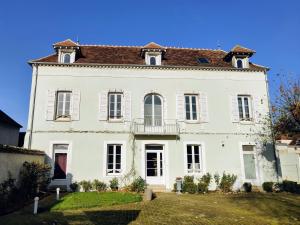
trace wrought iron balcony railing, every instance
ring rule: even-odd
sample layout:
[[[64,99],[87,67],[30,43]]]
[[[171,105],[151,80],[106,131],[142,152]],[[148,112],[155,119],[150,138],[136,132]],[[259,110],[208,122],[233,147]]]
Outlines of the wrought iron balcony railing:
[[[179,135],[179,125],[176,120],[172,120],[168,119],[169,120],[156,119],[152,120],[151,118],[147,118],[143,119],[135,119],[132,124],[132,132],[136,135]]]

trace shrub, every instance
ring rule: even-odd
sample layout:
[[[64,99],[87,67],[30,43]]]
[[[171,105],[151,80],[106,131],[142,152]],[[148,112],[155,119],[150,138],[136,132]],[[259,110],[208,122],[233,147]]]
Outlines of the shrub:
[[[232,174],[227,174],[224,172],[221,179],[219,184],[219,188],[224,192],[228,192],[232,191],[232,188],[237,178],[237,176]]]
[[[141,193],[139,192],[144,192],[146,188],[146,184],[147,185],[145,180],[140,177],[139,177],[135,179],[134,180],[130,186],[130,189],[131,191]]]
[[[246,182],[243,184],[243,188],[245,192],[251,192],[252,190],[252,184],[250,182]]]
[[[100,181],[96,179],[92,182],[92,185],[93,189],[99,192],[104,191],[106,191],[107,187],[107,185],[103,182]]]
[[[274,183],[272,182],[264,182],[262,185],[264,191],[268,192],[272,192],[273,191],[273,187]]]
[[[214,174],[214,179],[217,186],[218,187],[219,187],[220,181],[220,175],[217,173]]]
[[[298,188],[297,186],[297,182],[290,181],[288,180],[284,180],[282,183],[282,191],[293,193],[296,193]]]
[[[210,184],[212,176],[208,173],[204,175],[199,179],[199,182],[197,186],[198,186],[198,192],[200,193],[204,193],[208,192],[208,188]]]
[[[194,182],[194,177],[192,176],[184,176],[182,191],[185,192],[192,194],[196,193],[197,191],[197,186]]]
[[[76,182],[74,182],[69,185],[69,186],[72,191],[75,192],[78,190],[79,184]]]
[[[119,184],[119,182],[117,178],[112,178],[114,179],[110,180],[110,186],[111,190],[115,191],[118,190]]]
[[[36,196],[40,191],[46,191],[47,187],[51,180],[50,175],[51,167],[47,164],[43,164],[36,162],[24,162],[20,171],[19,188],[20,194],[26,199],[31,199],[31,198]]]
[[[87,192],[91,190],[92,186],[91,182],[89,181],[83,180],[78,184],[80,184],[84,192]]]

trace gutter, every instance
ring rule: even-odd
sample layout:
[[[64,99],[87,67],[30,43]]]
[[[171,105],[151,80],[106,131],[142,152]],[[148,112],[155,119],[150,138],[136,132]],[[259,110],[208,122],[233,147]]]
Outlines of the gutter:
[[[29,135],[28,145],[28,149],[31,149],[32,141],[33,126],[34,118],[35,107],[36,95],[37,84],[38,72],[38,64],[35,64],[36,68],[35,73],[35,80],[34,85],[33,98],[31,112],[30,130]]]

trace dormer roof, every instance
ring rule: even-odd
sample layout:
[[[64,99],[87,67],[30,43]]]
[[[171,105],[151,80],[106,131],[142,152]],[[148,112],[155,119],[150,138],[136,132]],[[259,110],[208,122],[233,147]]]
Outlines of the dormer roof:
[[[154,42],[151,42],[147,44],[142,48],[147,49],[164,49],[162,46]]]
[[[230,52],[237,53],[244,53],[253,54],[257,52],[253,50],[239,45],[237,45],[233,47]]]
[[[65,40],[60,42],[58,42],[54,44],[53,45],[54,49],[56,47],[75,47],[79,46],[79,44],[75,42],[70,39]]]

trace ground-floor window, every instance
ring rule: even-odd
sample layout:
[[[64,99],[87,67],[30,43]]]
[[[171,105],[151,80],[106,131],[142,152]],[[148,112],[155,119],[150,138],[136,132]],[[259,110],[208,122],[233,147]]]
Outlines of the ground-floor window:
[[[243,150],[243,157],[244,169],[245,179],[256,179],[256,170],[255,155],[254,146],[252,145],[244,145],[242,146]]]
[[[66,144],[55,144],[53,145],[54,163],[54,179],[66,179],[67,169],[67,161],[68,149],[68,145]]]
[[[109,175],[120,174],[122,171],[122,164],[121,159],[122,153],[122,145],[120,144],[108,144],[107,147],[107,163],[106,167],[107,175]]]
[[[187,172],[190,173],[200,173],[201,171],[201,147],[200,145],[189,144],[187,145],[186,146],[187,167]]]

